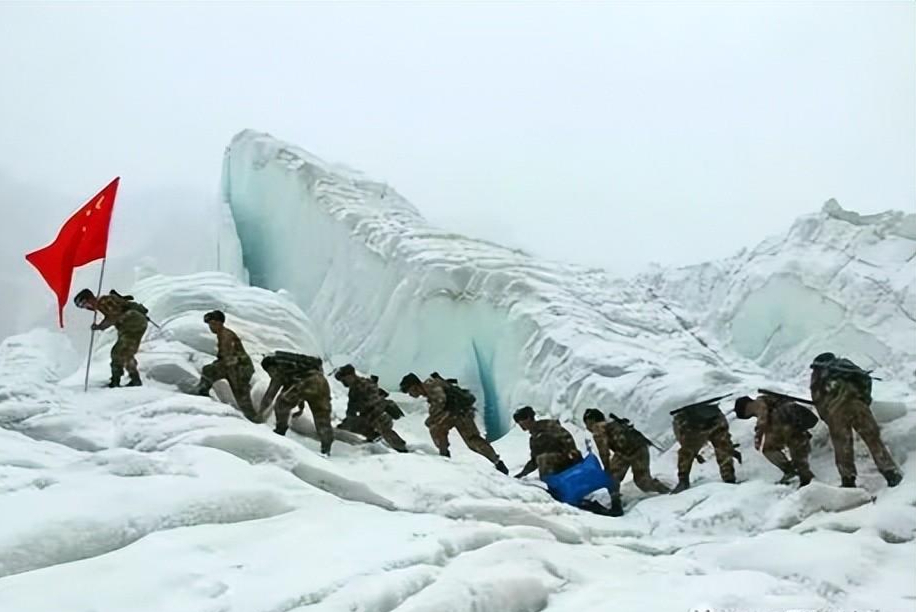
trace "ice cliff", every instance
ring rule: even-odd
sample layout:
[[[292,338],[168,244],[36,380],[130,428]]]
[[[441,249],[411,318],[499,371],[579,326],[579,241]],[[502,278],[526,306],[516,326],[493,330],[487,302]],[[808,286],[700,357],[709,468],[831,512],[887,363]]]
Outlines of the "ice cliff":
[[[235,136],[224,156],[223,195],[231,209],[251,283],[269,289],[286,289],[317,326],[326,355],[343,355],[364,370],[378,372],[384,385],[392,388],[408,370],[423,374],[437,370],[460,379],[484,399],[487,430],[492,437],[506,431],[513,409],[529,403],[555,415],[571,416],[589,406],[600,405],[655,420],[664,409],[736,382],[742,363],[725,364],[713,340],[699,340],[663,302],[650,298],[644,285],[609,278],[603,271],[536,260],[521,252],[433,228],[398,192],[346,168],[332,166],[302,150],[263,134],[247,131]]]
[[[385,386],[393,387],[404,372],[438,370],[460,378],[484,399],[487,428],[492,436],[505,432],[512,409],[529,403],[556,415],[571,417],[596,404],[634,416],[651,430],[667,428],[666,409],[682,401],[751,382],[769,374],[797,387],[803,385],[807,364],[817,352],[836,349],[904,384],[886,389],[896,397],[913,392],[916,361],[916,223],[913,215],[898,213],[864,216],[844,211],[832,200],[821,213],[800,218],[786,236],[773,238],[729,260],[676,270],[656,271],[632,280],[613,279],[600,270],[535,260],[524,253],[431,227],[413,206],[390,187],[347,168],[331,165],[296,147],[260,133],[245,130],[233,139],[224,157],[223,196],[230,209],[252,285],[287,290],[315,324],[326,356],[338,355],[380,375]]]

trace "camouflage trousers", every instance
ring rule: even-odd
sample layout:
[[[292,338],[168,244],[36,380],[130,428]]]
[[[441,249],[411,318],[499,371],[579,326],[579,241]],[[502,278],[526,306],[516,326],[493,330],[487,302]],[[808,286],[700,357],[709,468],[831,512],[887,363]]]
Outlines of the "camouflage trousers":
[[[543,481],[543,478],[563,471],[574,465],[582,460],[582,454],[577,450],[567,453],[555,452],[539,454],[535,460],[538,467],[539,476]]]
[[[380,402],[373,407],[358,414],[348,414],[338,427],[364,436],[371,442],[380,437],[392,448],[400,452],[407,452],[407,444],[393,428],[393,420],[384,407],[384,403]]]
[[[642,446],[627,453],[614,453],[608,464],[607,469],[617,484],[621,483],[628,471],[632,468],[634,484],[641,490],[645,492],[651,492],[666,493],[670,492],[670,488],[652,476],[650,472],[650,457],[648,447]]]
[[[254,368],[250,360],[245,360],[229,366],[218,360],[202,367],[201,379],[197,391],[200,395],[207,395],[215,382],[224,379],[229,383],[237,406],[248,419],[254,422],[259,422],[259,418],[253,406],[251,398],[251,378],[254,373]]]
[[[127,311],[117,326],[118,337],[110,353],[110,362],[112,381],[119,382],[123,375],[125,368],[131,379],[139,379],[138,365],[135,357],[147,328],[148,322],[145,316],[135,311]]]
[[[709,422],[698,425],[692,422],[685,415],[678,415],[673,422],[675,436],[680,445],[677,456],[678,479],[681,481],[688,480],[693,463],[702,449],[707,443],[711,443],[714,449],[722,481],[732,483],[736,480],[733,456],[735,446],[731,438],[726,418],[721,414]]]
[[[309,392],[310,383],[306,382],[296,383],[281,393],[274,407],[277,433],[285,434],[289,427],[290,416],[293,409],[304,402],[308,403],[315,427],[321,446],[321,451],[324,455],[329,453],[334,437],[333,429],[331,421],[331,407],[330,398],[317,396]],[[301,409],[295,416],[301,415]]]
[[[766,458],[786,475],[798,474],[802,482],[811,481],[814,477],[809,464],[809,457],[811,450],[810,440],[812,435],[806,430],[802,430],[789,426],[771,427],[766,433],[760,450]],[[786,448],[790,454],[788,458],[785,453]]]
[[[854,480],[857,474],[854,452],[853,429],[857,432],[868,448],[879,471],[884,472],[900,472],[880,434],[880,429],[869,407],[849,387],[840,389],[816,406],[818,413],[827,425],[832,444],[834,448],[836,466],[841,478]]]
[[[469,449],[485,457],[492,463],[496,464],[500,459],[493,447],[482,437],[472,414],[459,416],[445,415],[436,419],[427,419],[426,423],[432,440],[441,455],[450,456],[449,445],[449,434],[452,428],[457,430],[460,436]]]

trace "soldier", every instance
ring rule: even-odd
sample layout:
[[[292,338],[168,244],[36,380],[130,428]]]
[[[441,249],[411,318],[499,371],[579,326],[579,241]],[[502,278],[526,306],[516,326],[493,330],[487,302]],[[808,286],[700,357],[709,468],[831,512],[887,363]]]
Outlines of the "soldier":
[[[679,493],[690,487],[690,473],[694,459],[703,462],[699,454],[707,442],[713,445],[722,481],[733,485],[736,481],[733,458],[741,458],[731,438],[728,423],[724,415],[714,402],[690,406],[686,409],[674,411],[673,426],[675,436],[680,445],[677,456],[678,483],[672,493]]]
[[[761,393],[755,400],[745,396],[738,398],[735,402],[735,414],[739,419],[757,418],[754,444],[756,449],[761,451],[768,460],[784,473],[778,484],[787,484],[796,476],[800,477],[799,487],[807,486],[814,477],[809,464],[809,457],[811,450],[809,429],[816,425],[818,419],[811,411],[791,400]],[[784,449],[788,450],[790,459],[786,457]]]
[[[133,301],[132,296],[123,296],[112,290],[109,295],[97,297],[88,289],[83,289],[74,298],[75,305],[79,308],[103,313],[102,322],[92,324],[92,330],[105,330],[114,325],[119,336],[110,353],[111,378],[108,387],[112,388],[120,386],[120,381],[126,368],[129,376],[128,386],[142,386],[136,356],[149,321],[146,315],[147,310],[143,305]]]
[[[639,489],[646,492],[669,493],[671,489],[666,485],[652,476],[650,470],[649,440],[627,421],[615,418],[608,422],[598,409],[587,409],[584,415],[585,426],[592,434],[597,447],[599,456],[606,471],[619,486],[629,469],[632,468],[634,482]],[[614,452],[613,458],[610,457],[610,451]]]
[[[530,434],[530,459],[515,478],[522,478],[537,469],[542,480],[546,477],[563,471],[582,461],[582,456],[571,433],[556,420],[550,419],[536,419],[534,409],[530,406],[525,406],[514,413],[513,418],[520,428]],[[611,498],[611,509],[606,509],[600,504],[583,500],[580,504],[580,508],[601,514],[608,514],[612,516],[623,516],[623,510],[619,490],[619,486],[615,484],[609,491]]]
[[[422,383],[416,374],[410,373],[401,380],[400,389],[414,398],[426,397],[429,407],[429,415],[425,422],[433,442],[442,457],[450,457],[449,444],[449,431],[456,429],[468,448],[486,458],[501,472],[508,475],[508,469],[491,445],[481,435],[474,419],[474,395],[452,382],[444,380],[435,373]]]
[[[254,410],[250,394],[251,388],[250,382],[254,372],[254,367],[239,338],[234,332],[225,326],[225,314],[218,310],[205,314],[204,320],[211,332],[217,336],[218,348],[216,360],[202,368],[201,379],[193,393],[203,396],[208,396],[214,382],[223,379],[227,380],[232,390],[237,406],[251,422],[261,422]]]
[[[339,368],[334,377],[349,389],[347,413],[348,417],[352,416],[355,421],[360,424],[360,433],[377,432],[394,450],[404,453],[408,452],[406,443],[393,428],[393,420],[386,407],[386,401],[390,401],[383,397],[377,384],[370,379],[357,376],[355,369],[350,363]],[[370,435],[366,435],[367,439],[373,439]]]
[[[834,449],[836,466],[841,477],[841,487],[855,487],[857,473],[854,455],[853,430],[859,433],[869,450],[878,469],[892,488],[902,481],[902,474],[881,438],[880,429],[870,409],[871,400],[871,379],[869,374],[847,359],[838,359],[833,353],[822,353],[815,358],[811,365],[810,392],[818,413],[827,426]]]
[[[321,444],[321,454],[329,455],[334,436],[331,420],[331,396],[329,384],[322,371],[322,362],[320,358],[281,351],[277,351],[274,355],[268,355],[261,362],[262,367],[270,376],[271,382],[260,403],[260,414],[264,414],[278,394],[280,394],[275,407],[276,424],[275,433],[285,435],[288,429],[288,424],[293,408],[307,402],[311,411],[317,434]],[[305,408],[301,408],[293,417],[299,417]]]

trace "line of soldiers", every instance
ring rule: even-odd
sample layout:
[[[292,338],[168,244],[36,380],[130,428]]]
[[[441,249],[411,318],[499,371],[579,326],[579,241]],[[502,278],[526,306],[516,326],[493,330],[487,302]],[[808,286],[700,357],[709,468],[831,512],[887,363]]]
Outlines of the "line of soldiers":
[[[811,401],[761,389],[757,398],[738,397],[733,409],[739,419],[756,418],[754,446],[783,473],[780,483],[787,484],[797,476],[802,487],[815,478],[809,464],[811,429],[819,419],[803,404],[811,404],[828,427],[843,488],[857,486],[853,446],[853,429],[862,437],[889,486],[897,486],[903,477],[881,437],[879,427],[871,411],[871,375],[846,359],[824,352],[811,363]],[[690,473],[694,462],[704,462],[701,451],[708,443],[713,447],[722,482],[736,483],[734,460],[743,458],[731,438],[728,421],[718,404],[727,394],[671,411],[674,434],[679,446],[677,454],[677,484],[673,490],[651,475],[649,447],[656,446],[627,420],[609,413],[609,421],[597,408],[584,411],[584,424],[593,436],[604,469],[612,479],[610,515],[622,514],[619,484],[631,468],[636,486],[644,492],[678,493],[690,487]],[[237,334],[225,326],[225,315],[218,310],[207,313],[203,320],[217,337],[217,359],[202,368],[201,377],[193,393],[206,396],[216,381],[227,379],[239,409],[252,422],[263,422],[263,417],[273,404],[278,435],[286,435],[290,418],[300,416],[308,403],[323,453],[329,454],[334,437],[331,419],[331,392],[319,358],[276,350],[260,362],[271,382],[256,411],[250,397],[254,366]],[[470,449],[488,459],[501,473],[508,474],[507,466],[480,433],[475,420],[475,396],[452,380],[434,373],[424,381],[411,372],[400,381],[399,389],[414,398],[425,397],[430,409],[425,424],[440,455],[449,458],[449,434],[454,428]],[[349,389],[346,417],[337,428],[360,434],[370,441],[380,437],[397,452],[407,452],[407,445],[393,428],[393,421],[404,414],[379,386],[377,377],[360,377],[349,363],[337,369],[334,377]],[[130,376],[129,386],[141,385],[135,356],[147,325],[146,309],[131,298],[117,293],[96,297],[86,288],[74,298],[78,307],[100,312],[105,316],[93,329],[117,328],[118,339],[111,351],[111,387],[118,386],[125,369]],[[530,458],[517,479],[537,470],[542,479],[577,464],[583,459],[571,433],[554,419],[536,419],[534,409],[527,405],[514,413],[514,421],[530,435]]]

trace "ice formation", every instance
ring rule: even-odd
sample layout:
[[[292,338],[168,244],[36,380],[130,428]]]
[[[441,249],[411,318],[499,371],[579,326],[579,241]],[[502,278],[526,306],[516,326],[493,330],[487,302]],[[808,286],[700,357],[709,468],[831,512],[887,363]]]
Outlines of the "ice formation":
[[[149,329],[138,356],[145,387],[104,390],[114,330],[101,333],[92,360],[90,393],[83,393],[79,356],[63,334],[39,330],[2,340],[0,353],[0,611],[203,612],[574,612],[598,610],[909,610],[916,596],[912,559],[916,556],[916,407],[914,401],[914,217],[895,213],[860,217],[829,203],[821,213],[801,218],[788,233],[726,261],[676,270],[657,270],[627,282],[574,266],[537,262],[525,254],[435,230],[393,190],[263,135],[245,132],[232,141],[224,165],[219,272],[172,277],[144,270],[132,291],[163,329]],[[753,448],[753,422],[732,421],[732,434],[745,452],[737,486],[720,483],[713,460],[694,467],[694,487],[678,496],[643,495],[628,478],[622,485],[627,514],[619,520],[590,515],[552,501],[535,481],[508,479],[458,443],[449,461],[437,456],[424,425],[425,403],[393,392],[407,415],[395,424],[413,452],[403,455],[341,434],[329,459],[319,455],[307,411],[285,438],[240,418],[223,386],[213,388],[225,402],[177,393],[212,358],[216,345],[201,316],[213,307],[223,309],[255,360],[273,349],[299,350],[327,357],[327,371],[346,358],[391,388],[407,369],[456,374],[484,398],[490,434],[505,433],[509,411],[523,402],[566,419],[583,449],[588,436],[577,425],[577,413],[593,404],[628,415],[667,450],[653,454],[653,471],[670,485],[676,470],[667,407],[719,391],[749,391],[762,383],[801,393],[810,354],[832,348],[868,365],[873,356],[887,380],[876,385],[875,411],[889,447],[907,476],[901,486],[889,490],[858,443],[861,489],[839,489],[824,425],[814,428],[812,466],[818,480],[804,489],[774,484],[781,474]],[[498,452],[515,471],[527,460],[527,437],[514,428],[494,442]],[[333,405],[338,420],[346,406],[346,391],[332,378]],[[258,368],[253,399],[259,401],[267,380]]]

